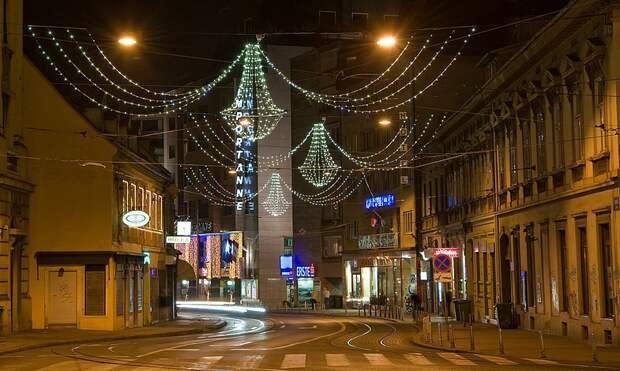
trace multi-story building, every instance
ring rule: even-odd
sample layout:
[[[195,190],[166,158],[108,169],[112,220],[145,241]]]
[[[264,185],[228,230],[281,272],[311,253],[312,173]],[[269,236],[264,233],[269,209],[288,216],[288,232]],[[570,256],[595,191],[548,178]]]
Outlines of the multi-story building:
[[[620,9],[616,3],[589,0],[571,3],[502,65],[493,55],[484,60],[490,72],[487,83],[448,121],[434,148],[455,157],[425,172],[422,182],[423,215],[421,233],[426,245],[462,249],[465,262],[455,262],[452,281],[443,288],[473,301],[475,319],[495,321],[494,305],[498,303],[513,303],[521,328],[547,330],[555,334],[584,339],[594,336],[604,342],[617,344],[619,339],[617,293],[620,288],[615,272],[618,268],[620,146],[618,138],[617,84],[619,24]]]

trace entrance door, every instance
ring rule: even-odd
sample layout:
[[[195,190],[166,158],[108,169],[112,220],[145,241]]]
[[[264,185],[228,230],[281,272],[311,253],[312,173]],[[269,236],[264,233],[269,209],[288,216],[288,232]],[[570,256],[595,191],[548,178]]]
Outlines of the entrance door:
[[[48,303],[46,312],[48,325],[51,326],[57,325],[64,326],[75,326],[77,323],[77,272],[73,271],[65,271],[61,270],[48,271]]]
[[[508,303],[512,302],[511,292],[511,288],[513,284],[512,280],[512,276],[510,272],[510,260],[509,239],[507,235],[503,234],[500,238],[500,258],[501,280],[501,301],[504,303]]]

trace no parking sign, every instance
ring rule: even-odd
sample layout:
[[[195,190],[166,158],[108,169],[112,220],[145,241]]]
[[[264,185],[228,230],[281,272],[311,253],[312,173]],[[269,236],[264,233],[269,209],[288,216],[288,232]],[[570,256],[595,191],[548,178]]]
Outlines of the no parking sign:
[[[451,282],[452,277],[451,273],[451,269],[452,263],[451,259],[448,255],[442,254],[438,254],[433,258],[434,274],[434,282]]]

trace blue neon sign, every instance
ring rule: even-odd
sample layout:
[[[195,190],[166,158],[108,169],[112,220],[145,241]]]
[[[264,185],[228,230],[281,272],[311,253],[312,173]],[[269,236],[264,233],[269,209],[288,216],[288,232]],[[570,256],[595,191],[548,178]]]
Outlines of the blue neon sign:
[[[377,208],[393,207],[395,204],[395,198],[394,194],[385,194],[381,195],[377,195],[365,198],[365,209],[368,210],[379,209]]]
[[[290,276],[292,272],[293,266],[293,257],[291,256],[283,255],[285,256],[280,256],[280,266],[281,276]]]

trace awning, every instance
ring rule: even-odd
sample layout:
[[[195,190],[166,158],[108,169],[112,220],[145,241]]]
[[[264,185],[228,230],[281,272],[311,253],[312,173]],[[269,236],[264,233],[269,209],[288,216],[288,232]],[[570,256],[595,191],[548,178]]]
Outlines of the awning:
[[[186,261],[179,259],[177,261],[177,279],[178,281],[183,280],[196,280],[196,274],[194,271],[193,267]]]

